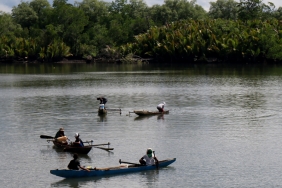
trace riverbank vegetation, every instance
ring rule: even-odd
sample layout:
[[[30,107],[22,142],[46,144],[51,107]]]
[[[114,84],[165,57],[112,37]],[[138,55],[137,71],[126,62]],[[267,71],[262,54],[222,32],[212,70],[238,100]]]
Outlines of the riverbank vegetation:
[[[208,12],[198,5],[195,0],[165,0],[163,5],[154,5],[150,7],[142,0],[116,0],[110,3],[97,0],[83,0],[72,5],[65,0],[54,0],[51,6],[47,0],[33,0],[29,2],[22,1],[18,6],[13,8],[11,13],[0,12],[0,60],[4,62],[57,62],[66,59],[82,59],[88,62],[94,62],[100,60],[123,63],[146,62],[175,63],[193,63],[197,62],[232,63],[278,63],[282,61],[282,7],[276,8],[274,4],[270,2],[266,4],[261,0],[241,0],[237,2],[233,0],[219,0],[210,3],[210,8]]]

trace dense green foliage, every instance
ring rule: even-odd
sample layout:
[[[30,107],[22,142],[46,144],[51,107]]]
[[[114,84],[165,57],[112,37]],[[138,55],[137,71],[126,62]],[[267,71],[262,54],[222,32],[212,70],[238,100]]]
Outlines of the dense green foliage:
[[[149,7],[141,0],[116,0],[110,3],[99,0],[84,0],[73,5],[64,0],[54,0],[51,6],[47,0],[33,0],[29,2],[22,1],[18,6],[13,8],[11,13],[0,12],[0,55],[2,59],[14,58],[50,62],[60,60],[64,57],[89,58],[95,57],[122,58],[129,54],[133,54],[143,57],[151,57],[163,60],[193,61],[197,59],[215,59],[223,61],[245,60],[262,61],[266,59],[282,60],[281,47],[282,43],[281,36],[282,31],[280,19],[282,19],[282,10],[280,6],[277,10],[271,2],[265,4],[260,0],[241,0],[237,2],[233,0],[219,0],[210,3],[210,9],[207,13],[202,7],[196,4],[196,0],[165,0],[163,5],[156,5]]]
[[[235,0],[218,0],[215,2],[211,2],[210,4],[210,8],[209,13],[208,13],[211,18],[218,19],[218,18],[225,19],[230,19],[234,20],[238,18],[238,15],[239,9]]]
[[[262,62],[267,59],[282,59],[281,53],[282,45],[281,41],[282,33],[282,28],[280,23],[274,19],[271,21],[266,22],[257,20],[247,21],[248,22],[217,19],[215,20],[202,20],[198,21],[192,20],[185,20],[177,22],[161,27],[152,27],[147,33],[136,36],[136,41],[123,46],[121,48],[124,54],[132,53],[141,56],[146,56],[157,58],[163,61],[167,60],[188,62],[187,60],[193,61],[196,60],[218,60],[228,62]]]

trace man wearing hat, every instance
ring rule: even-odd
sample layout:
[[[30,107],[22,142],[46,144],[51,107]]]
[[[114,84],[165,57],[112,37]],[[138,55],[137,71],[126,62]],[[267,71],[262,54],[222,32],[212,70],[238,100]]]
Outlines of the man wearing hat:
[[[83,141],[81,140],[79,136],[81,135],[79,133],[75,133],[75,142],[73,142],[73,145],[81,147],[84,147]]]
[[[66,142],[67,140],[67,138],[64,134],[64,129],[62,128],[60,128],[58,132],[57,132],[55,136],[55,140],[58,142],[64,143],[68,143]]]
[[[142,165],[151,166],[156,164],[157,167],[158,165],[158,160],[154,154],[152,149],[150,148],[148,148],[145,155],[139,160],[140,164]]]

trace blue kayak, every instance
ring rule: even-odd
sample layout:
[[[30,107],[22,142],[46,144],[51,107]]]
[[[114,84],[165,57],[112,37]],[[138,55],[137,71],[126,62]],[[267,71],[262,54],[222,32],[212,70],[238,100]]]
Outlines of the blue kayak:
[[[130,163],[129,164],[122,164],[119,166],[114,167],[98,168],[93,168],[95,169],[87,168],[91,171],[90,172],[82,170],[76,170],[62,169],[50,170],[50,173],[57,176],[65,178],[73,178],[90,177],[103,176],[112,175],[116,175],[124,173],[138,172],[148,170],[152,170],[157,169],[156,165],[150,166],[143,166],[138,164]],[[174,157],[173,159],[169,159],[160,161],[159,162],[158,168],[161,168],[166,167],[177,160]]]

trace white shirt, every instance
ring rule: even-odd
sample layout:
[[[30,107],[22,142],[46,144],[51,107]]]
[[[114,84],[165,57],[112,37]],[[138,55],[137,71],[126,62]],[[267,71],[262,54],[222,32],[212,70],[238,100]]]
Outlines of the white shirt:
[[[158,104],[157,108],[162,108],[166,105],[162,103],[161,103],[159,104]]]
[[[154,156],[153,154],[151,158],[149,158],[147,154],[142,157],[145,159],[146,163],[147,166],[151,166],[155,164],[155,161],[153,156]]]

